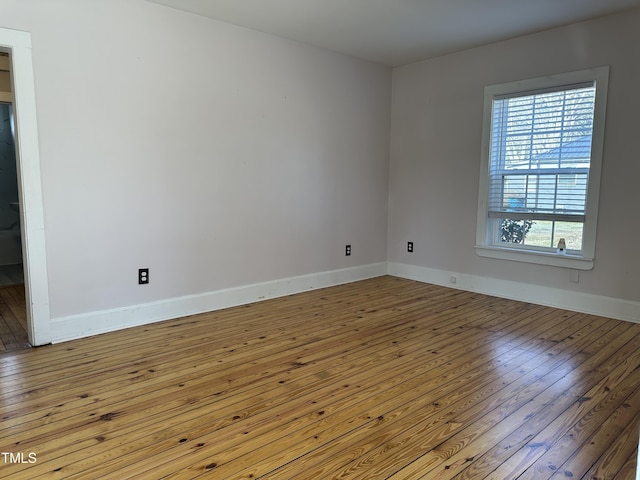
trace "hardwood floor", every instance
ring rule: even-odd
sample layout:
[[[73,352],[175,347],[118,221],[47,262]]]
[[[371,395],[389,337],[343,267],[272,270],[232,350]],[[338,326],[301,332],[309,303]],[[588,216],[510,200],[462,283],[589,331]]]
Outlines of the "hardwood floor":
[[[469,293],[388,276],[66,343],[1,354],[0,451],[15,455],[0,460],[0,477],[24,479],[166,478],[373,479],[621,479],[634,479],[640,417],[640,325]]]
[[[0,353],[18,349],[31,348],[28,338],[26,313],[25,294],[24,284],[0,286]]]

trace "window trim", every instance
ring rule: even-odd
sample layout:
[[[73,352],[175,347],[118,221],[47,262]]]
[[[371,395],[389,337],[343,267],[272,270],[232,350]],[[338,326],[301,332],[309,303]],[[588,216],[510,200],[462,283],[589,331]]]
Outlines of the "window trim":
[[[593,269],[594,262],[601,171],[602,163],[609,71],[609,65],[595,68],[487,86],[484,90],[484,105],[481,162],[479,185],[478,211],[475,249],[479,256],[585,270]],[[507,247],[495,245],[489,231],[488,204],[491,131],[493,100],[498,97],[520,93],[525,94],[530,91],[571,85],[585,82],[595,82],[596,88],[590,166],[584,224],[582,249],[580,253],[568,253],[562,254],[512,246]]]

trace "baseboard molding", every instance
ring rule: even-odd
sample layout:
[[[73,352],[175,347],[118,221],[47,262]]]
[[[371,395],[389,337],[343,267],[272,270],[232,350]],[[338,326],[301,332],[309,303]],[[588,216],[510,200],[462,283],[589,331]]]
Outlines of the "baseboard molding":
[[[591,314],[633,322],[640,323],[640,303],[616,298],[555,289],[543,286],[484,277],[398,263],[389,262],[387,271],[389,275],[485,294],[542,305],[555,307],[578,312]],[[451,277],[455,277],[456,283],[451,283]]]
[[[108,332],[221,309],[342,284],[384,275],[388,272],[386,262],[361,266],[310,274],[193,295],[120,308],[55,318],[51,320],[52,342],[56,343]]]
[[[554,289],[547,287],[434,269],[392,262],[380,263],[293,277],[254,284],[126,307],[55,318],[51,320],[52,343],[57,343],[98,334],[221,309],[376,277],[387,274],[403,278],[516,300],[640,323],[640,303],[616,298]],[[455,285],[449,281],[453,275],[457,278]]]

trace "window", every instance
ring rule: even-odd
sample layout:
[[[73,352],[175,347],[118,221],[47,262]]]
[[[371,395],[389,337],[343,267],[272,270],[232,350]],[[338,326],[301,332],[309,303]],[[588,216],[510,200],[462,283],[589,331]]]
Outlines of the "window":
[[[481,177],[476,246],[478,255],[589,270],[593,265],[608,72],[608,66],[594,69],[486,87]]]

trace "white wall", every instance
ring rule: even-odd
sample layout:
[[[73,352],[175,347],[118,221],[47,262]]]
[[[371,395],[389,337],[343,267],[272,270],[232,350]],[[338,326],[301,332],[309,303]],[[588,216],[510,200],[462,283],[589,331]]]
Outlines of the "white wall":
[[[386,254],[388,162],[391,74],[387,68],[138,0],[3,0],[0,27],[31,32],[39,130],[51,315],[55,319],[75,317],[90,323],[90,314],[268,281],[385,262]],[[137,286],[137,268],[150,267],[150,285]],[[79,336],[96,330],[76,323],[64,337]],[[344,245],[353,245],[353,256],[344,257]]]
[[[482,282],[492,282],[494,293],[527,298],[527,287],[543,296],[552,289],[570,295],[579,304],[586,296],[640,302],[640,251],[637,247],[640,234],[637,210],[640,205],[640,172],[637,112],[640,107],[640,64],[637,52],[640,45],[640,9],[630,12],[510,40],[398,68],[393,70],[388,259],[394,272],[410,271],[404,265],[413,266],[414,275],[425,277],[447,283],[452,273],[468,280],[465,288],[483,290]],[[579,283],[570,282],[571,272],[566,269],[477,257],[474,249],[482,125],[483,89],[487,85],[600,66],[611,65],[595,262],[594,270],[580,273]],[[414,241],[414,254],[406,253],[406,241]],[[509,293],[503,287],[508,285],[504,280],[517,284]],[[633,312],[640,312],[635,302]]]
[[[640,204],[636,112],[640,107],[637,85],[640,71],[633,46],[640,45],[639,10],[470,50],[391,70],[380,66],[138,0],[3,0],[0,26],[32,33],[53,340],[70,338],[246,300],[378,273],[388,259],[391,272],[438,282],[457,274],[459,287],[482,290],[479,282],[520,290],[533,301],[540,301],[552,289],[592,307],[601,299],[628,302],[632,318],[638,310],[640,255],[634,245],[640,233],[634,207]],[[569,270],[477,257],[474,247],[484,85],[611,64],[610,89],[595,267],[572,284]],[[150,267],[150,286],[137,286],[137,268]],[[353,244],[353,256],[343,256],[346,243]],[[415,243],[415,253],[405,253],[408,239]]]

